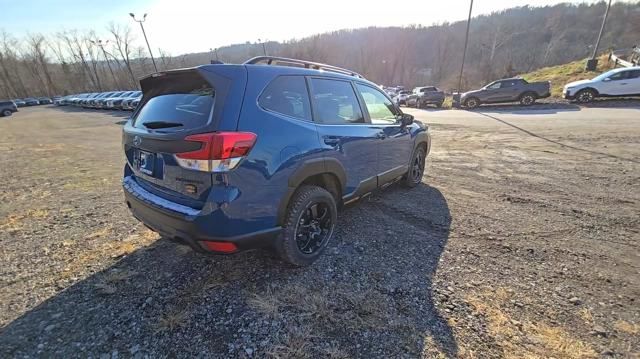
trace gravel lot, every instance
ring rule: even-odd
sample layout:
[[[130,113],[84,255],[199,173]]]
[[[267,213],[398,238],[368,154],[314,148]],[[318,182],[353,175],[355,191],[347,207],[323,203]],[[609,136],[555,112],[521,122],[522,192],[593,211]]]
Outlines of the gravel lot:
[[[161,238],[135,221],[123,203],[120,182],[124,160],[120,144],[121,125],[128,114],[48,107],[27,108],[9,118],[0,118],[0,289],[0,357],[283,357],[301,358],[492,357],[535,358],[639,357],[640,345],[640,106],[636,103],[624,108],[537,107],[512,113],[510,108],[491,107],[474,111],[409,110],[432,127],[433,145],[423,185],[411,191],[393,186],[347,208],[339,217],[338,232],[326,255],[308,269],[291,269],[266,252],[252,252],[231,256],[203,256]]]

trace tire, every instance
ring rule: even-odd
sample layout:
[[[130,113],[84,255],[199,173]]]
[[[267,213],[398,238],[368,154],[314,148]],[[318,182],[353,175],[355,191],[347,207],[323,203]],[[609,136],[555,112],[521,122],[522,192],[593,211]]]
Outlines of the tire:
[[[590,89],[584,89],[579,91],[576,95],[576,100],[580,103],[587,103],[592,102],[596,95],[594,91]]]
[[[12,115],[12,111],[7,109],[2,111],[2,115],[3,117],[7,117]]]
[[[419,145],[416,149],[412,155],[411,160],[409,167],[409,170],[402,180],[402,183],[405,187],[412,188],[416,187],[422,180],[424,173],[426,165],[426,150],[423,145]]]
[[[480,104],[480,102],[478,98],[472,97],[470,98],[465,100],[465,104],[464,102],[465,107],[470,108],[468,109],[473,109],[477,108]]]
[[[529,93],[526,93],[521,96],[519,101],[521,105],[526,106],[530,106],[534,104],[536,100],[536,95],[532,93],[528,92]]]
[[[337,208],[335,199],[328,191],[321,187],[304,185],[298,189],[289,203],[282,231],[275,244],[276,252],[283,261],[299,267],[310,265],[322,254],[333,236],[337,220]]]

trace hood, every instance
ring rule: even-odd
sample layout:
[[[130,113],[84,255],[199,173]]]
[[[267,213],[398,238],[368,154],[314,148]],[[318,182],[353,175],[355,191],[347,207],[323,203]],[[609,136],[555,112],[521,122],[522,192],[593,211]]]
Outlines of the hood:
[[[470,95],[479,93],[483,90],[471,90],[473,91],[468,91],[461,94],[461,97],[465,97]]]
[[[577,81],[571,82],[565,85],[565,87],[573,87],[582,85],[587,84],[593,82],[590,80],[581,80]]]

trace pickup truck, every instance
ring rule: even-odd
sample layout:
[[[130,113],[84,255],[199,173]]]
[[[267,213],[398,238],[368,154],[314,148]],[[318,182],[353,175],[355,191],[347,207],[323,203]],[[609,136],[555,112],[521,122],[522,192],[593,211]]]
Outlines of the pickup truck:
[[[530,83],[523,79],[519,78],[512,78],[494,81],[480,89],[466,92],[461,95],[460,103],[469,108],[475,108],[482,104],[514,102],[519,101],[521,105],[528,106],[534,104],[537,99],[542,98],[550,97],[550,81]]]
[[[437,107],[441,107],[445,99],[445,95],[444,92],[433,86],[426,86],[422,87],[418,87],[414,88],[411,94],[407,96],[405,102],[406,106],[410,107],[423,108],[429,104],[433,104],[437,106]]]

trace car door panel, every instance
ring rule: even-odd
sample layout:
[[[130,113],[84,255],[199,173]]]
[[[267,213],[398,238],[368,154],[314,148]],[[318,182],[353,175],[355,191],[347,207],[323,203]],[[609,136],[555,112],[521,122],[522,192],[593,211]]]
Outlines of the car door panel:
[[[361,195],[374,189],[377,185],[378,163],[378,144],[380,140],[380,128],[367,122],[354,88],[350,81],[317,77],[311,77],[307,79],[311,93],[313,113],[324,159],[331,160],[336,160],[342,164],[346,172],[346,181],[343,199],[347,200]]]
[[[387,96],[377,89],[366,84],[357,83],[356,87],[362,103],[364,104],[363,108],[368,119],[372,126],[377,126],[380,140],[378,144],[378,184],[379,186],[407,172],[410,155],[411,156],[413,140],[407,127],[402,125],[397,118],[400,113]]]

